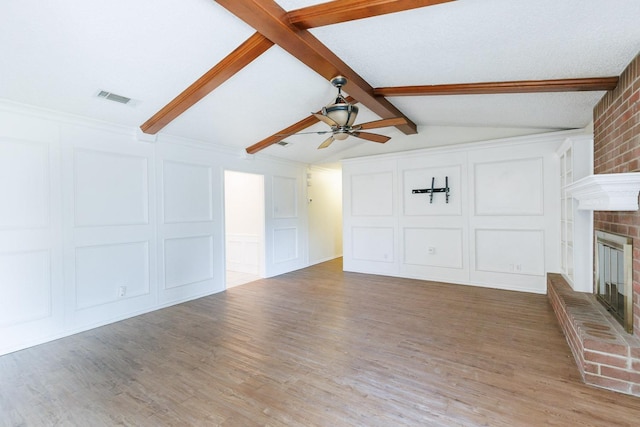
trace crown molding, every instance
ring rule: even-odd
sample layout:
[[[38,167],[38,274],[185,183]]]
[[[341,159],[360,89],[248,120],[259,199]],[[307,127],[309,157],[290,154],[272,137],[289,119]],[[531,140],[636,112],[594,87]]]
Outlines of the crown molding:
[[[579,210],[600,211],[636,211],[639,209],[638,200],[638,194],[640,191],[640,172],[632,173],[605,174],[589,175],[570,184],[565,187],[567,194],[577,200]]]

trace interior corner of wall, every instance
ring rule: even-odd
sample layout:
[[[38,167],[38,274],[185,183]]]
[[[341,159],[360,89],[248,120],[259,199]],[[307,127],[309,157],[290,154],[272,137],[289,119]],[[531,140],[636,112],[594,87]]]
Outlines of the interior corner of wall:
[[[140,128],[136,128],[136,138],[138,141],[145,142],[157,142],[157,134],[148,134],[143,132]]]

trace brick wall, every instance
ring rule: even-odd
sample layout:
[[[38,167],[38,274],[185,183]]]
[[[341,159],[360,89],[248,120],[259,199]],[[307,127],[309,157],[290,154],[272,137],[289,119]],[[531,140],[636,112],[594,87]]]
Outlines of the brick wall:
[[[594,174],[640,172],[640,55],[638,55],[621,74],[619,84],[613,91],[609,91],[594,108]],[[594,216],[594,229],[633,237],[634,336],[640,337],[640,211],[628,212],[613,212],[595,211]]]

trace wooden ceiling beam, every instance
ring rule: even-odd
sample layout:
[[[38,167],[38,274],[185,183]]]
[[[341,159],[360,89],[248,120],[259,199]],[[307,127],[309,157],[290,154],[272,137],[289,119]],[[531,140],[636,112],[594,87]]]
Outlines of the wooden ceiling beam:
[[[343,0],[339,1],[332,1],[295,10],[291,11],[286,15],[290,23],[301,29],[305,29],[354,20],[392,13],[450,2],[456,0]]]
[[[143,132],[149,134],[155,134],[181,114],[199,101],[239,71],[271,47],[274,44],[260,33],[256,33],[196,81],[139,127]]]
[[[578,91],[603,91],[615,89],[618,82],[618,77],[603,77],[597,78],[558,79],[552,80],[536,80],[480,83],[453,84],[387,87],[375,88],[373,93],[377,96],[425,96],[448,95],[490,94],[523,93],[561,92]]]
[[[374,95],[372,87],[360,76],[308,31],[299,29],[290,23],[287,12],[272,0],[215,0],[222,6],[255,29],[260,33],[328,80],[338,75],[342,75],[348,79],[348,84],[343,88],[346,92],[382,118],[403,117],[407,120],[406,124],[397,126],[404,134],[417,134],[417,126],[385,98]]]
[[[246,152],[249,154],[253,154],[283,140],[287,136],[295,134],[319,122],[319,120],[313,115],[309,115],[309,116],[288,127],[283,129],[275,134],[268,137],[246,148]],[[358,103],[350,96],[346,98],[347,102],[353,104]],[[319,110],[317,114],[322,113]]]

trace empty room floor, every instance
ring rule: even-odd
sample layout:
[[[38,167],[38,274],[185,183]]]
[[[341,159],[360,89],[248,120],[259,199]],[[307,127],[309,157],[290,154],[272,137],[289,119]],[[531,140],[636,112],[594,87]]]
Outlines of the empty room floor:
[[[546,296],[398,278],[343,272],[340,259],[269,279],[262,279],[209,296],[0,357],[0,426],[103,425],[161,426],[165,425],[274,426],[571,426],[633,426],[640,420],[640,399],[583,385],[572,356],[548,302]]]

